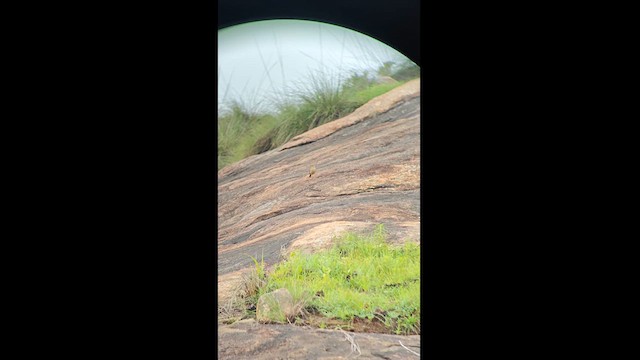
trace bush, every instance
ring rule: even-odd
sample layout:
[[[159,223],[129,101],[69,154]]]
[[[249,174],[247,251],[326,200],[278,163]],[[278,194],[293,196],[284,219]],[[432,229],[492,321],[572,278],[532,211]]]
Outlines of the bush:
[[[420,67],[412,62],[406,61],[396,72],[392,73],[391,77],[399,81],[405,81],[410,80],[416,78],[420,76]]]

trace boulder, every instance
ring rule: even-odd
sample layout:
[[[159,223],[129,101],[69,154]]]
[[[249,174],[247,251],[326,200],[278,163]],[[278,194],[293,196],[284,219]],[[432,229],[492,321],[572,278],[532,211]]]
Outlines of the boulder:
[[[256,309],[256,318],[258,322],[267,323],[286,323],[288,319],[292,319],[295,314],[295,308],[293,298],[289,291],[286,289],[282,288],[272,292],[264,294],[259,298]]]

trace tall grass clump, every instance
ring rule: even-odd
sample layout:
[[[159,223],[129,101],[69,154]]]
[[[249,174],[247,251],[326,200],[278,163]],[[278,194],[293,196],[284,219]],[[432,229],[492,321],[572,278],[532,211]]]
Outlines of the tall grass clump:
[[[347,115],[373,98],[383,94],[404,83],[404,80],[393,84],[378,84],[374,77],[366,70],[360,73],[356,71],[352,72],[351,76],[342,81],[338,79],[319,72],[311,73],[304,82],[299,82],[295,88],[289,90],[288,100],[280,102],[277,107],[277,124],[273,130],[266,133],[264,138],[260,139],[258,145],[255,149],[260,152],[276,148],[298,135],[331,121]],[[381,69],[387,72],[391,69],[391,63],[387,62]]]
[[[344,116],[356,109],[358,105],[347,96],[339,80],[320,72],[310,73],[306,80],[298,82],[293,89],[289,89],[289,100],[278,104],[278,125],[273,133],[272,148],[279,146],[293,137],[330,121]]]
[[[305,118],[308,124],[306,130],[312,129],[327,122],[346,115],[354,110],[357,105],[350,99],[344,95],[344,90],[339,82],[334,79],[323,77],[320,75],[312,75],[301,89],[299,97],[301,101],[300,112],[301,117]]]
[[[269,71],[275,64],[269,65],[262,59],[266,77],[262,79],[257,89],[252,93],[243,89],[242,93],[253,99],[251,105],[235,100],[225,100],[223,106],[219,107],[218,126],[218,171],[227,165],[253,155],[277,148],[294,137],[321,125],[345,116],[375,97],[381,95],[406,82],[419,76],[419,67],[407,59],[396,61],[385,60],[365,45],[362,49],[370,52],[372,68],[351,69],[350,76],[343,74],[331,74],[324,70],[311,71],[303,81],[299,81],[281,90],[276,90]],[[398,82],[392,83],[380,83],[379,77],[390,77]],[[265,79],[269,80],[271,92],[262,88],[262,84]],[[232,94],[226,89],[224,99],[237,98],[237,94]]]
[[[414,63],[407,59],[398,66],[398,68],[393,71],[390,76],[395,79],[399,81],[406,81],[414,79],[420,77],[420,67]]]
[[[222,110],[218,118],[218,170],[229,164],[240,160],[255,153],[254,149],[257,142],[274,127],[277,121],[271,114],[258,112],[243,104],[237,101],[231,101],[226,110]]]

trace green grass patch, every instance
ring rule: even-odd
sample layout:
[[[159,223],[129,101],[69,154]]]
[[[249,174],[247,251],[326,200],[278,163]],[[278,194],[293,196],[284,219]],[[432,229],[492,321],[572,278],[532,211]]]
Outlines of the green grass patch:
[[[381,326],[388,332],[399,334],[420,334],[420,246],[412,241],[400,246],[392,246],[385,241],[384,227],[380,224],[370,236],[364,236],[348,233],[338,239],[332,249],[308,255],[297,252],[291,253],[288,259],[278,264],[266,278],[266,283],[259,293],[263,293],[282,288],[288,289],[296,301],[304,304],[303,308],[308,312],[326,319],[314,322],[316,326],[325,326],[331,320],[347,327],[355,322]]]
[[[355,92],[350,95],[350,100],[355,103],[359,106],[363,105],[370,100],[391,90],[405,83],[406,82],[397,82],[399,83],[386,84],[382,84],[374,85],[359,91]]]

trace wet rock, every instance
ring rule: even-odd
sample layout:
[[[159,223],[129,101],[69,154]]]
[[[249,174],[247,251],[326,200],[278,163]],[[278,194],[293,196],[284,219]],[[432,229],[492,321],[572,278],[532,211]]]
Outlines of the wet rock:
[[[288,319],[292,319],[295,314],[295,310],[293,298],[289,291],[286,289],[282,288],[272,292],[264,294],[259,298],[256,308],[256,319],[260,322],[269,322],[286,323]]]
[[[292,251],[314,252],[331,246],[333,239],[346,231],[368,234],[378,224],[384,224],[389,242],[420,241],[420,79],[409,82],[373,99],[347,116],[325,124],[295,137],[279,148],[241,160],[218,171],[218,293],[220,302],[228,299],[242,276],[254,266],[252,258],[263,259],[270,267]],[[309,178],[310,165],[315,165],[317,171]]]

